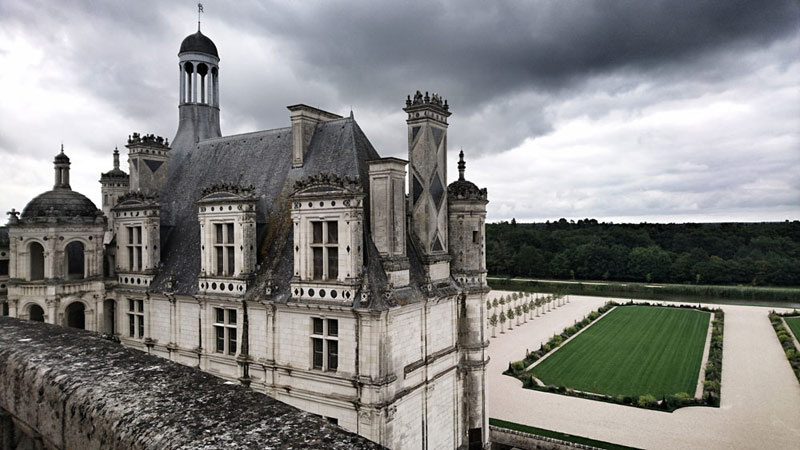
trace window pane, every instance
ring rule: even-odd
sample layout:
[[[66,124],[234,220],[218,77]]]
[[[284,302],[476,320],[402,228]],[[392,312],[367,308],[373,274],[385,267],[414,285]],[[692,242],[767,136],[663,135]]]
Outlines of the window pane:
[[[322,279],[323,275],[323,248],[316,247],[311,250],[313,250],[313,279],[318,280]]]
[[[328,221],[327,224],[327,238],[326,243],[338,243],[338,222],[334,221]]]
[[[136,235],[136,244],[141,244],[142,242],[142,228],[140,227],[135,227]]]
[[[228,225],[227,223],[227,237],[226,235],[227,240],[226,242],[231,244],[234,243],[234,225],[233,223],[229,223]]]
[[[237,311],[235,310],[228,310],[228,315],[229,319],[228,323],[230,324],[234,324],[234,326],[237,322]]]
[[[216,256],[216,274],[218,275],[222,275],[224,270],[224,262],[223,247],[213,247],[215,248]]]
[[[216,323],[224,323],[224,309],[220,308],[213,308],[215,309],[216,317]]]
[[[128,243],[130,244],[134,244],[134,232],[133,227],[129,227],[127,228],[128,232]]]
[[[237,346],[237,335],[236,337],[237,329],[235,328],[228,328],[228,353],[232,355],[236,354]]]
[[[135,316],[131,314],[128,315],[129,319],[129,336],[131,337],[135,337]]]
[[[143,266],[142,261],[142,248],[140,247],[136,247],[135,250],[137,261],[136,269],[141,271]]]
[[[336,279],[338,276],[338,248],[334,247],[327,248],[328,258],[328,279]]]
[[[224,329],[223,327],[215,327],[216,333],[216,353],[224,353],[225,348]]]
[[[319,318],[313,318],[313,334],[317,334],[319,335],[323,334],[323,319]]]
[[[313,232],[313,238],[312,243],[322,243],[322,239],[323,231],[322,233],[323,223],[321,222],[312,222]]]
[[[338,341],[329,340],[327,341],[328,349],[328,370],[335,371],[338,369]]]
[[[330,319],[328,321],[328,335],[331,336],[338,336],[338,320]]]
[[[142,311],[143,313],[143,300],[137,300],[137,311],[141,313]]]
[[[235,264],[234,247],[230,246],[231,247],[226,247],[227,259],[227,275],[233,276],[235,271]]]
[[[131,299],[128,300],[129,306],[129,311],[135,311],[134,305],[134,301]]]
[[[9,274],[9,260],[0,260],[0,276],[8,276]]]
[[[134,249],[135,247],[130,246],[126,249],[128,249],[128,270],[134,270]]]
[[[323,365],[323,343],[322,339],[312,339],[313,343],[313,369],[322,369]]]
[[[138,322],[138,329],[139,327],[138,336],[140,338],[144,336],[144,321],[142,316],[138,316],[137,318]]]
[[[223,243],[223,228],[222,224],[215,224],[216,236],[216,243],[220,244]]]

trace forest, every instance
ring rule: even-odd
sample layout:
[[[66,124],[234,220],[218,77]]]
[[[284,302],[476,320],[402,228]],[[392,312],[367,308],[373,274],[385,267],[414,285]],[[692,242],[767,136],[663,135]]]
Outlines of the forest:
[[[486,256],[488,272],[492,276],[502,276],[556,279],[623,281],[663,283],[771,286],[800,286],[800,221],[761,223],[612,224],[590,219],[571,221],[562,218],[555,222],[535,223],[500,222],[486,224]]]

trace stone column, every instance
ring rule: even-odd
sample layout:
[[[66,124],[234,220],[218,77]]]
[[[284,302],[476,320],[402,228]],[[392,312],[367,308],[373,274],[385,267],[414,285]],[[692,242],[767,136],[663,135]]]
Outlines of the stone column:
[[[185,78],[186,78],[185,72],[183,64],[179,64],[179,80],[180,88],[179,101],[179,105],[185,103],[186,93],[186,88],[185,86],[186,82]]]

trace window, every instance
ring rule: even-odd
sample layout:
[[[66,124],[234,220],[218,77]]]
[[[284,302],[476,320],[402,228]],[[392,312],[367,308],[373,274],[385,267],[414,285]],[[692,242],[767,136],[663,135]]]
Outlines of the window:
[[[128,242],[127,246],[128,254],[128,269],[131,271],[140,271],[143,269],[142,264],[142,226],[130,226],[125,228],[127,228]]]
[[[237,351],[237,311],[234,309],[214,308],[214,314],[215,320],[214,324],[215,332],[215,351],[222,354],[235,355]]]
[[[338,221],[312,221],[312,243],[311,241],[313,267],[312,276],[314,280],[336,280],[338,277]]]
[[[215,224],[215,244],[214,249],[216,261],[216,270],[215,274],[219,276],[234,276],[235,270],[235,254],[234,223],[223,223],[221,224]]]
[[[133,338],[144,338],[144,323],[143,300],[139,300],[129,299],[128,302],[129,336]]]
[[[472,240],[474,244],[479,244],[480,242],[480,238],[479,231],[475,230],[473,230],[473,236]]]
[[[335,372],[338,368],[338,320],[334,319],[312,318],[312,365],[313,369],[331,371]]]
[[[8,276],[9,274],[9,260],[0,260],[0,276]]]

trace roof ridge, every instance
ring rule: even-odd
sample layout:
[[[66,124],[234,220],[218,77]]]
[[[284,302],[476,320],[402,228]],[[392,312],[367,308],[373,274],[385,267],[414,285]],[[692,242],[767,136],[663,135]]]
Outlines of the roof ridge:
[[[263,135],[277,132],[286,130],[291,131],[291,126],[283,127],[271,129],[255,131],[231,135],[216,137],[203,140],[199,141],[198,144],[208,143],[222,141],[258,135]]]

